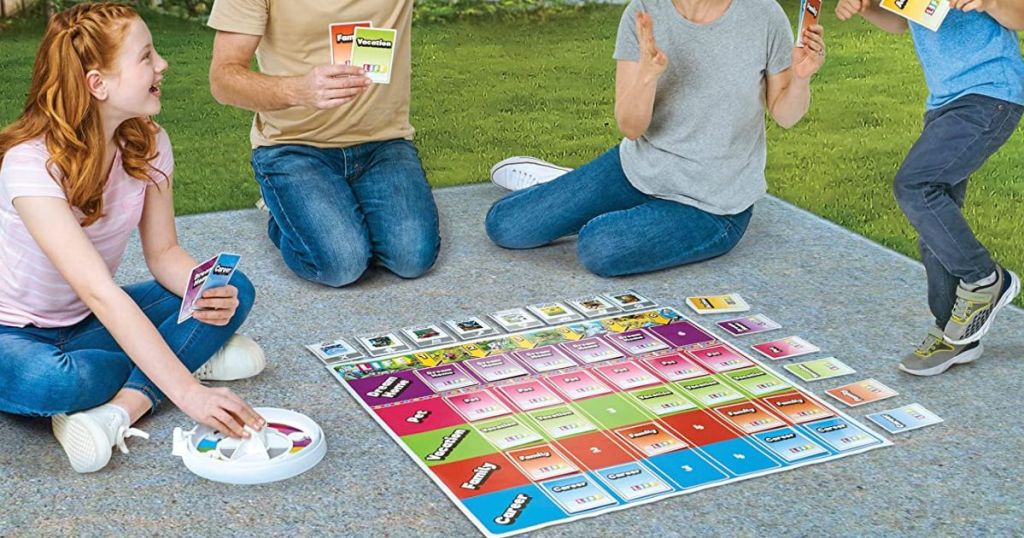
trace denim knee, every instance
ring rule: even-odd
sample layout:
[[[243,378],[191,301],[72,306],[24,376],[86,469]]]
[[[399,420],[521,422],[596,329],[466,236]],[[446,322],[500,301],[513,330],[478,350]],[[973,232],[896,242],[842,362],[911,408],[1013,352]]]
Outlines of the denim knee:
[[[529,229],[528,223],[516,222],[517,215],[512,201],[505,197],[494,203],[489,210],[485,218],[485,229],[490,240],[500,247],[508,249],[524,249],[533,248],[539,245],[529,242],[522,232]]]
[[[439,253],[439,238],[435,237],[431,239],[424,238],[408,242],[404,245],[398,244],[393,259],[389,260],[387,266],[389,270],[401,278],[410,279],[417,278],[429,271],[436,261]]]
[[[238,290],[238,298],[239,304],[232,322],[237,322],[238,326],[246,319],[254,304],[256,292],[253,284],[247,276],[240,270],[236,270],[229,283]]]
[[[359,279],[368,267],[372,254],[368,242],[366,244],[354,245],[349,245],[339,248],[331,249],[331,253],[326,253],[314,262],[314,273],[305,279],[330,287],[342,287],[350,284]]]
[[[607,248],[599,227],[594,226],[596,220],[602,217],[597,217],[582,228],[578,234],[577,243],[577,253],[580,263],[589,271],[601,277],[609,278],[629,273],[621,268],[621,261],[617,253]]]

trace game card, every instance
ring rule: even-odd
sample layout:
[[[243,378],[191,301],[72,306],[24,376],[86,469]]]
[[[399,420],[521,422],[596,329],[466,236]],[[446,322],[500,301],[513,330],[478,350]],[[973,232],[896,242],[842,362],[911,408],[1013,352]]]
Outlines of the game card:
[[[470,421],[475,421],[498,417],[512,413],[511,411],[492,394],[487,389],[451,395],[444,398],[464,417]]]
[[[548,435],[555,439],[559,439],[565,437],[593,431],[597,429],[592,422],[581,416],[578,412],[567,406],[559,406],[531,412],[529,414],[541,427]]]
[[[369,354],[372,357],[395,354],[411,350],[411,346],[403,341],[396,333],[375,333],[366,335],[358,336],[356,338],[359,343]]]
[[[667,415],[689,410],[696,408],[695,404],[677,394],[665,386],[660,386],[632,391],[627,393],[642,406],[648,410],[659,416]]]
[[[531,480],[537,482],[580,471],[577,467],[563,456],[550,443],[537,446],[513,451],[506,454]]]
[[[478,384],[474,378],[464,371],[460,365],[456,364],[446,364],[429,368],[421,368],[414,371],[435,393],[440,393],[474,386]]]
[[[867,415],[867,418],[892,434],[901,433],[936,424],[943,422],[943,419],[925,408],[920,404],[915,403],[901,407]]]
[[[564,401],[558,396],[549,387],[538,380],[532,380],[527,382],[496,387],[503,394],[519,409],[523,411],[530,411],[564,403]]]
[[[741,393],[734,389],[723,384],[711,376],[707,376],[686,381],[678,382],[676,385],[692,398],[705,406],[710,407],[745,399]]]
[[[634,362],[627,361],[598,367],[594,368],[598,372],[606,379],[621,390],[628,390],[657,384],[661,382],[653,375]]]
[[[515,332],[532,328],[540,327],[545,324],[521,307],[494,312],[490,317],[508,332]]]
[[[456,336],[462,340],[470,340],[488,336],[496,335],[501,332],[489,323],[478,317],[469,317],[467,318],[452,320],[447,320],[443,323],[453,331]]]
[[[355,360],[365,356],[362,352],[343,339],[337,339],[337,340],[304,346],[322,361],[328,364],[332,364],[344,360]]]
[[[656,306],[655,302],[632,290],[618,293],[606,293],[601,295],[615,306],[625,311],[631,311],[640,310]]]
[[[556,325],[575,321],[579,321],[585,319],[582,315],[576,312],[563,303],[559,302],[552,302],[533,305],[528,306],[527,309],[548,325]]]
[[[570,477],[543,482],[539,484],[562,508],[566,513],[573,514],[610,505],[618,504],[610,495],[598,486],[594,482],[588,475],[581,474]]]
[[[390,80],[395,49],[397,45],[397,31],[392,29],[385,29],[361,27],[355,27],[353,43],[351,51],[351,65],[363,68],[365,74],[373,83],[388,84]]]
[[[338,65],[351,65],[351,55],[355,33],[355,29],[359,27],[372,27],[372,21],[363,21],[359,22],[337,23],[329,25],[329,31],[331,46],[331,63]]]
[[[457,340],[436,324],[426,324],[422,325],[409,327],[402,329],[402,333],[417,347],[422,348],[432,347],[445,344],[453,343]]]
[[[784,368],[792,374],[806,382],[828,379],[855,373],[855,370],[844,363],[833,357],[826,358],[785,365]]]
[[[610,300],[598,295],[599,296],[584,297],[568,301],[569,304],[588,318],[595,318],[619,312],[623,312],[621,308],[613,304]]]
[[[805,30],[810,27],[817,24],[821,8],[822,0],[802,0],[801,5],[799,20],[797,27],[796,47],[803,47],[802,37]]]
[[[522,446],[531,443],[543,440],[542,436],[522,423],[514,414],[485,422],[474,423],[475,428],[494,446],[501,450],[505,450]]]
[[[877,401],[898,395],[896,391],[888,387],[875,379],[868,379],[827,390],[826,393],[850,407],[854,407]]]
[[[764,398],[764,402],[772,409],[781,414],[791,422],[795,424],[801,424],[825,418],[834,416],[834,413],[811,398],[799,392],[792,392],[785,394]]]
[[[806,424],[805,426],[839,453],[879,443],[878,439],[851,422],[841,417],[836,417]]]
[[[622,498],[627,501],[639,499],[674,490],[672,487],[638,463],[634,462],[610,468],[602,469],[599,473],[608,485]]]
[[[577,400],[610,393],[613,391],[599,381],[588,370],[575,370],[573,371],[550,375],[546,378],[560,393],[570,400]]]
[[[226,286],[237,267],[240,259],[239,255],[231,253],[221,253],[216,256],[199,264],[191,270],[189,278],[185,288],[177,322],[179,324],[193,317],[195,311],[200,310],[195,307],[195,302],[200,299],[206,290]]]
[[[948,0],[882,0],[880,5],[883,9],[897,14],[909,20],[933,31],[938,31],[949,12],[950,5]]]
[[[686,297],[686,304],[698,314],[709,314],[743,312],[747,311],[751,308],[739,294],[728,294],[726,295],[702,296]]]
[[[789,383],[772,374],[758,366],[746,369],[729,371],[723,374],[726,377],[754,396],[758,397],[786,390],[792,387]]]
[[[750,434],[785,426],[785,423],[751,401],[714,408],[716,412],[745,433]]]
[[[466,366],[475,374],[486,382],[494,382],[517,377],[529,375],[529,371],[509,356],[504,354],[493,356],[469,360],[463,363]]]
[[[521,361],[535,372],[540,373],[548,372],[576,366],[578,365],[563,352],[558,348],[554,346],[544,346],[534,349],[517,351],[516,354]]]
[[[723,321],[717,323],[718,326],[733,336],[742,336],[760,333],[780,329],[781,325],[762,314],[757,314]]]
[[[689,321],[681,321],[665,325],[649,327],[649,330],[657,336],[669,343],[673,347],[683,347],[715,341],[717,339]]]
[[[660,376],[667,381],[679,381],[707,375],[708,371],[701,367],[690,358],[677,353],[646,359],[642,361],[650,367]]]
[[[748,358],[741,353],[726,344],[721,344],[705,348],[687,351],[686,353],[694,358],[706,367],[716,373],[728,371],[751,366],[755,364]]]
[[[792,462],[829,453],[827,450],[801,433],[787,427],[781,429],[757,433],[753,435],[775,454],[788,462]]]
[[[592,337],[573,342],[568,342],[562,345],[569,353],[584,364],[592,364],[609,360],[623,358],[624,354],[612,346],[605,340],[599,337]]]
[[[648,457],[687,448],[687,443],[669,433],[653,421],[632,426],[615,430],[620,437]]]
[[[638,329],[621,333],[611,333],[606,336],[614,345],[622,350],[629,355],[633,356],[637,356],[657,351],[668,349],[668,345],[653,336],[642,329]]]
[[[820,349],[802,338],[797,336],[788,337],[751,346],[767,358],[774,360],[778,360],[800,356],[813,353],[820,351]]]

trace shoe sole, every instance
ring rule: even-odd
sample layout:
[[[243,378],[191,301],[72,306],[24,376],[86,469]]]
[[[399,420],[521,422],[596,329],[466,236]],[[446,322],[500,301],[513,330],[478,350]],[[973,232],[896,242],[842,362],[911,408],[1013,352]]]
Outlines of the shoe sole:
[[[267,363],[264,351],[259,346],[256,342],[242,335],[235,335],[225,344],[237,347],[243,347],[247,349],[243,350],[230,350],[232,352],[245,354],[254,359],[253,361],[254,371],[232,375],[217,375],[210,373],[203,375],[196,374],[195,378],[200,381],[223,382],[228,382],[251,378],[256,376],[263,372],[266,367]],[[245,340],[238,340],[244,338]]]
[[[978,346],[953,358],[949,361],[930,368],[915,370],[908,369],[902,364],[898,365],[900,370],[909,374],[917,376],[932,376],[941,374],[951,367],[957,364],[966,364],[977,360],[983,354],[983,345],[979,343]]]
[[[81,416],[56,415],[52,419],[52,427],[54,435],[63,448],[73,469],[79,473],[89,473],[97,471],[106,466],[110,459],[112,448],[105,445],[106,433],[102,431],[101,427],[91,420]]]
[[[952,340],[944,335],[944,340],[949,343],[955,345],[966,345],[978,341],[987,334],[998,312],[1013,301],[1021,291],[1021,282],[1018,276],[1010,270],[1004,269],[1010,279],[1010,286],[993,308],[985,322],[977,332],[969,337],[959,340]]]
[[[500,161],[490,168],[490,178],[492,183],[508,191],[513,191],[495,181],[494,176],[501,168],[512,165],[525,164],[533,164],[547,167],[565,172],[569,172],[573,170],[572,168],[561,167],[542,160],[526,156],[515,156]]]

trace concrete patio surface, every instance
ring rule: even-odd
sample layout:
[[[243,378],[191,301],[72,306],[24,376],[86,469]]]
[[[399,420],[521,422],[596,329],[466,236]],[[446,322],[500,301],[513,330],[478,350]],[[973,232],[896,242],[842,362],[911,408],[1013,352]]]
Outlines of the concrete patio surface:
[[[574,240],[531,251],[504,251],[486,240],[482,220],[487,206],[502,193],[491,185],[436,190],[442,220],[443,250],[436,267],[424,278],[407,282],[377,269],[346,289],[327,289],[293,278],[265,236],[265,214],[252,210],[183,217],[178,222],[183,245],[198,259],[227,249],[242,254],[242,268],[257,285],[258,301],[243,331],[262,344],[271,363],[261,377],[229,385],[252,404],[293,409],[309,415],[324,428],[329,450],[323,462],[308,473],[284,482],[248,487],[211,483],[192,474],[170,453],[172,429],[192,422],[170,405],[139,423],[153,438],[129,440],[130,455],[115,453],[110,466],[95,475],[75,475],[49,431],[49,421],[0,415],[0,537],[42,535],[438,536],[474,536],[476,529],[302,346],[322,340],[577,296],[632,287],[665,305],[681,308],[688,294],[740,292],[752,305],[752,313],[763,313],[784,325],[778,336],[800,335],[823,349],[816,357],[835,356],[858,370],[857,375],[809,386],[817,394],[844,382],[873,377],[900,391],[898,397],[851,410],[853,417],[917,401],[944,418],[945,423],[894,438],[895,446],[832,462],[732,484],[537,532],[534,536],[942,536],[1018,535],[1024,530],[1024,453],[1020,428],[1024,315],[1018,308],[1005,311],[986,340],[983,359],[934,378],[914,378],[895,369],[900,357],[920,341],[929,322],[923,268],[917,263],[772,197],[759,202],[748,234],[731,254],[702,264],[635,277],[606,280],[587,273],[576,260]],[[135,242],[118,277],[123,283],[148,278]],[[710,316],[698,320],[707,325],[726,316]]]

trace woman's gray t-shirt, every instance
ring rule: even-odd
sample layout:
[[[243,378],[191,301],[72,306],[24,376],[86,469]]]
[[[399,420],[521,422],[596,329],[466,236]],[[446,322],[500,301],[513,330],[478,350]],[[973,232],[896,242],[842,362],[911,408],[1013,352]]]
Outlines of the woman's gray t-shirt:
[[[730,215],[744,211],[766,192],[764,171],[766,158],[765,123],[766,77],[791,67],[793,35],[788,18],[775,0],[732,0],[725,13],[713,22],[701,26],[684,19],[670,0],[634,0],[627,6],[620,23],[614,55],[615,60],[639,61],[639,48],[636,31],[636,13],[642,9],[652,16],[656,44],[668,57],[669,65],[658,81],[650,126],[638,140],[623,139],[619,150],[625,175],[637,189],[649,195],[690,205],[714,214]]]

